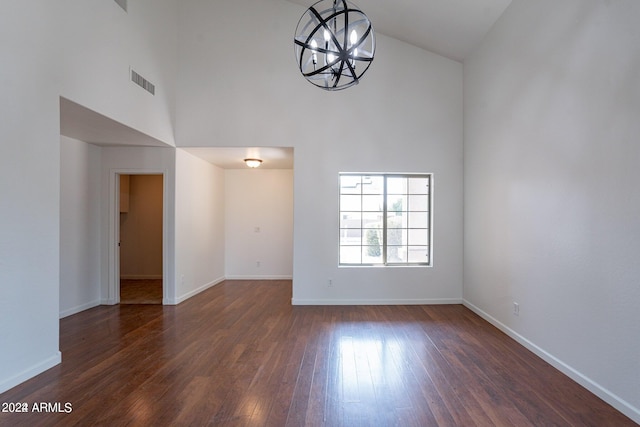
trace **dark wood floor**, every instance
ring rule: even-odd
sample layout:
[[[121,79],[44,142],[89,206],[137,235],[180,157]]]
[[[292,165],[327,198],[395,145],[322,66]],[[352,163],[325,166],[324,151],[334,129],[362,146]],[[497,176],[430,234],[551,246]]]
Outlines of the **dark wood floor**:
[[[133,280],[127,279],[120,279],[120,304],[162,304],[163,290],[162,279],[137,279]]]
[[[130,305],[98,307],[61,320],[62,364],[1,395],[0,402],[56,402],[72,404],[71,413],[0,414],[1,426],[79,425],[138,426],[426,426],[626,426],[634,423],[462,306],[341,306],[319,307],[291,307],[291,283],[287,281],[261,282],[224,282],[176,306]]]

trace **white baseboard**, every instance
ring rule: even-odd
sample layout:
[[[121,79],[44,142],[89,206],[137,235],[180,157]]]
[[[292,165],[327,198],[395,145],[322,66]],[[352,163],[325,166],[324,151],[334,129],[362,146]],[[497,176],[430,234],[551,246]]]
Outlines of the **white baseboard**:
[[[163,299],[163,305],[177,305],[186,300],[226,280],[227,279],[223,277],[217,279],[202,286],[196,289],[186,293],[172,300],[172,299],[167,300]]]
[[[85,304],[62,311],[59,314],[59,318],[61,319],[78,313],[91,308],[101,305],[101,301],[100,300],[96,300]]]
[[[284,275],[275,275],[267,276],[263,275],[259,276],[241,275],[233,275],[231,276],[226,276],[225,280],[292,280],[292,276]]]
[[[635,407],[564,362],[546,351],[540,347],[468,301],[464,299],[463,304],[468,308],[493,325],[545,361],[594,394],[612,406],[635,422],[640,424],[640,409]]]
[[[61,363],[61,354],[58,350],[54,355],[10,378],[0,381],[0,393],[3,393],[8,390],[31,378]]]
[[[304,299],[292,298],[292,305],[432,305],[455,304],[462,304],[462,299],[373,299],[369,300],[365,299]]]

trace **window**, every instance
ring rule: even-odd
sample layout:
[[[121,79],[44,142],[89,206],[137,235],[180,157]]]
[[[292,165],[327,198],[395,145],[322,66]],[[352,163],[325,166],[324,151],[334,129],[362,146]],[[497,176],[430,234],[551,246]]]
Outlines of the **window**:
[[[431,174],[370,174],[340,173],[340,265],[431,265],[431,198],[432,178]]]

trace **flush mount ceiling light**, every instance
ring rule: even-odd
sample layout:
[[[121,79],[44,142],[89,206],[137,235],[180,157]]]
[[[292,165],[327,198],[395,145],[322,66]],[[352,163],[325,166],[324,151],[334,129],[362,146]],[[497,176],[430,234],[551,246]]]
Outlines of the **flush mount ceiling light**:
[[[260,166],[262,162],[262,160],[253,158],[248,158],[244,159],[244,161],[247,166],[251,168],[256,168]]]
[[[375,49],[375,36],[371,23],[366,15],[355,5],[351,2],[346,0],[321,0],[312,5],[302,16],[297,26],[294,41],[294,46],[296,57],[300,71],[309,82],[323,89],[332,91],[344,89],[357,84],[373,61]]]

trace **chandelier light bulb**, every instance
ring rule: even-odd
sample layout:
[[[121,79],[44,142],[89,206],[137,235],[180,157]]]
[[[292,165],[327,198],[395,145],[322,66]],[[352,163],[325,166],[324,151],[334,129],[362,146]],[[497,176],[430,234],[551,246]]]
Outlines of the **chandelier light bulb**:
[[[311,43],[312,57],[312,61],[315,66],[317,63],[317,42],[314,40],[312,40]]]

